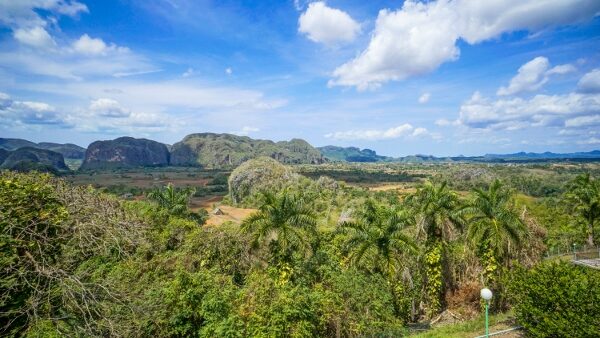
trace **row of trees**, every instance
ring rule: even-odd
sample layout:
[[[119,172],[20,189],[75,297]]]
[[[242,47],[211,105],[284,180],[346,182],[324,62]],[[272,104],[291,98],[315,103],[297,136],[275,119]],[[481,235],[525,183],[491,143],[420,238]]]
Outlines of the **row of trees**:
[[[527,238],[528,230],[516,210],[512,191],[499,181],[494,181],[488,190],[475,190],[468,201],[461,201],[456,193],[450,190],[446,183],[427,182],[414,193],[392,205],[384,205],[369,198],[360,210],[356,211],[350,220],[341,221],[337,232],[344,237],[343,249],[348,263],[381,275],[388,280],[392,297],[397,300],[399,289],[396,283],[399,277],[406,279],[417,271],[411,271],[411,257],[419,257],[425,271],[425,290],[429,316],[436,314],[443,308],[446,288],[451,279],[446,264],[448,257],[448,244],[466,230],[466,235],[481,261],[483,284],[494,286],[502,271]],[[267,246],[273,257],[279,259],[276,264],[287,261],[295,249],[307,253],[314,249],[317,219],[309,205],[300,195],[286,190],[276,193],[263,193],[263,203],[259,211],[243,222],[242,230],[253,235],[255,245]],[[395,310],[399,314],[399,303]]]

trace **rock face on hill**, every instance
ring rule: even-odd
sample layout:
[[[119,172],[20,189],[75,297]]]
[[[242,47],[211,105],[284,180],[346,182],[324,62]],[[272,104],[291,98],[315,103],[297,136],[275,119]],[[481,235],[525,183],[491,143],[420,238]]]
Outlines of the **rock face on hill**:
[[[317,148],[323,155],[323,156],[332,161],[353,162],[375,162],[388,160],[389,158],[385,156],[377,155],[375,151],[368,149],[361,149],[354,147],[325,146]]]
[[[84,161],[80,169],[104,169],[125,168],[147,166],[163,166],[168,165],[170,156],[166,145],[155,141],[144,139],[139,139],[128,137],[122,137],[114,140],[102,141],[97,141],[90,144],[86,152]]]
[[[50,150],[62,154],[64,158],[73,159],[83,159],[85,154],[86,149],[77,145],[68,143],[64,144],[46,142],[36,143],[24,139],[4,138],[0,138],[0,149],[10,150],[9,151],[18,149],[24,147],[30,147],[34,148]]]
[[[183,165],[202,166],[207,168],[234,167],[239,165],[247,160],[263,156],[269,157],[286,164],[322,164],[325,160],[319,151],[302,139],[293,139],[289,141],[274,142],[269,140],[258,140],[247,137],[228,134],[199,133],[186,136],[182,141],[173,145],[171,155],[171,165]]]
[[[29,147],[22,147],[13,151],[0,151],[0,160],[2,160],[0,166],[1,169],[6,169],[24,171],[36,170],[46,172],[54,172],[69,171],[69,168],[65,164],[63,156],[59,153],[48,150]]]

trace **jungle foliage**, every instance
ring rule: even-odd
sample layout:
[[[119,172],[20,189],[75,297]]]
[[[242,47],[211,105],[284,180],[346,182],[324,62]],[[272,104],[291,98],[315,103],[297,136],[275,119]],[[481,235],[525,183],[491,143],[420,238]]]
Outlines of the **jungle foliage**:
[[[194,189],[177,189],[171,185],[149,192],[147,201],[123,201],[92,188],[73,186],[46,174],[5,172],[0,173],[0,288],[0,333],[7,336],[188,337],[245,337],[249,336],[296,337],[323,336],[329,337],[400,336],[408,333],[409,324],[431,320],[447,309],[467,318],[480,311],[478,292],[482,286],[490,286],[498,297],[492,306],[492,313],[514,306],[519,320],[532,335],[545,336],[540,326],[557,306],[573,311],[552,323],[557,332],[571,332],[564,326],[582,310],[565,300],[569,294],[582,295],[585,288],[596,299],[579,299],[592,316],[599,288],[596,275],[568,265],[539,265],[547,244],[566,240],[549,237],[569,228],[569,240],[586,243],[587,233],[581,222],[561,223],[562,219],[580,219],[578,202],[568,203],[576,191],[566,185],[541,199],[524,194],[500,174],[457,192],[460,180],[449,182],[446,175],[425,175],[421,168],[416,174],[431,178],[415,184],[415,191],[373,191],[325,177],[311,179],[297,174],[295,170],[265,158],[247,162],[229,176],[229,195],[224,202],[258,209],[239,225],[228,223],[218,226],[203,225],[207,215],[191,212],[188,205]],[[579,172],[569,172],[567,181],[577,186]],[[214,186],[224,185],[225,176],[214,177]],[[555,289],[566,283],[561,274],[578,284]],[[557,291],[543,295],[545,289]],[[539,279],[539,286],[530,286]]]

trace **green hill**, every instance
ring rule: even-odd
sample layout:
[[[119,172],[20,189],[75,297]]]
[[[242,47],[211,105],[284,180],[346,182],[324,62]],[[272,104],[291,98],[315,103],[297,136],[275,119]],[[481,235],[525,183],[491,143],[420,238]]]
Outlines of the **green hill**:
[[[319,164],[325,161],[320,152],[305,141],[300,139],[293,139],[289,141],[274,142],[269,140],[259,140],[250,138],[246,136],[238,136],[229,134],[199,133],[186,136],[182,141],[173,145],[171,155],[171,165],[185,165],[202,166],[208,168],[235,167],[247,160],[263,156],[270,157],[286,164]]]
[[[19,171],[28,171],[35,170],[45,172],[54,172],[69,171],[69,168],[65,164],[63,156],[59,153],[48,150],[29,147],[23,147],[13,151],[0,150],[0,160],[2,160],[0,166],[1,169],[7,169]]]
[[[26,140],[22,139],[8,138],[0,138],[0,149],[3,149],[11,151],[24,147],[29,147],[50,150],[62,154],[64,158],[69,159],[84,159],[86,149],[77,145],[69,143],[63,144],[46,142],[36,143]]]
[[[154,141],[146,139],[138,139],[130,137],[122,137],[112,140],[96,141],[89,145],[87,149],[85,159],[80,169],[86,170],[93,169],[103,169],[126,168],[152,166],[165,166],[169,164],[169,152],[167,148],[164,144]]]
[[[391,158],[385,156],[377,155],[375,151],[368,149],[364,149],[362,150],[356,147],[343,147],[333,146],[329,145],[331,146],[326,146],[317,148],[323,155],[323,156],[332,161],[349,162],[376,162],[383,161],[391,159]]]

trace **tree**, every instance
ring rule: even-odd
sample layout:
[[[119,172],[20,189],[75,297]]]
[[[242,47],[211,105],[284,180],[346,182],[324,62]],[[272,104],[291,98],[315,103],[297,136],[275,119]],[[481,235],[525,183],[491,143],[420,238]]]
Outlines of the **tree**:
[[[407,210],[397,206],[388,208],[377,205],[375,201],[368,199],[361,211],[356,213],[354,220],[341,222],[341,231],[349,236],[346,241],[346,248],[350,253],[349,257],[354,265],[359,265],[362,260],[368,260],[373,269],[389,281],[394,304],[396,316],[400,315],[397,299],[396,285],[394,283],[398,270],[402,265],[401,258],[405,252],[415,249],[415,245],[410,237],[403,232],[406,227],[414,223],[412,216]]]
[[[262,203],[258,211],[254,213],[244,220],[241,225],[241,231],[251,234],[253,247],[268,246],[273,257],[288,262],[295,250],[300,250],[305,252],[310,249],[310,238],[316,230],[316,218],[311,206],[307,204],[302,197],[284,190],[277,193],[267,192],[262,192]]]
[[[409,197],[409,201],[415,209],[418,217],[417,224],[419,228],[419,232],[424,234],[426,239],[425,264],[426,268],[426,285],[430,308],[430,316],[436,313],[441,309],[448,277],[448,273],[443,269],[446,258],[446,245],[451,240],[453,231],[457,229],[462,229],[463,221],[458,212],[460,204],[457,194],[449,190],[446,182],[435,184],[428,181],[413,194]]]
[[[588,173],[577,176],[569,185],[565,198],[568,204],[577,217],[577,222],[584,225],[586,227],[587,237],[587,244],[590,246],[594,246],[594,228],[596,224],[600,219],[600,184],[598,180],[592,179]]]
[[[482,263],[485,282],[493,283],[493,278],[499,274],[499,265],[504,265],[510,254],[521,246],[528,231],[523,222],[519,217],[515,209],[513,192],[496,179],[489,187],[487,191],[475,188],[471,200],[461,210],[468,219],[469,226],[467,233],[469,239],[477,248],[480,259]]]
[[[197,214],[190,211],[188,208],[189,201],[196,191],[194,188],[188,187],[181,189],[176,189],[170,182],[166,187],[154,189],[147,194],[148,199],[154,201],[170,215],[191,219],[196,221],[201,224],[203,224],[208,216],[206,211],[202,210]]]

